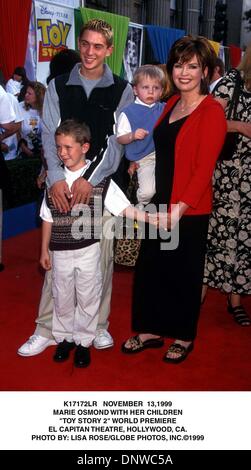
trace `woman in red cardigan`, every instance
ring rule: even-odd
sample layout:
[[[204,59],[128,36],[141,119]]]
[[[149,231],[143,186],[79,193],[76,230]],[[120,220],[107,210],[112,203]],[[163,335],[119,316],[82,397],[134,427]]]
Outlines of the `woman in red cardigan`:
[[[209,215],[212,209],[212,174],[226,134],[226,121],[222,107],[208,93],[208,85],[213,72],[216,56],[210,44],[205,38],[187,36],[175,42],[171,50],[167,64],[167,70],[177,94],[170,98],[155,128],[154,137],[156,152],[156,193],[151,202],[157,206],[156,223],[159,229],[157,237],[151,240],[151,229],[148,238],[142,241],[142,245],[136,268],[133,297],[133,329],[139,333],[122,344],[122,352],[133,355],[148,348],[158,348],[164,345],[164,337],[170,337],[174,339],[163,358],[165,362],[178,363],[185,359],[193,347],[193,343],[196,336],[199,313]]]

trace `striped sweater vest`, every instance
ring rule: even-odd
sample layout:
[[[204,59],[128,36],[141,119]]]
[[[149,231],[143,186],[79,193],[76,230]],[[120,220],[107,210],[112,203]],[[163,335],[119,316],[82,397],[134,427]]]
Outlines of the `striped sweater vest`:
[[[53,220],[50,243],[49,247],[51,251],[77,250],[91,245],[99,241],[101,237],[102,229],[102,219],[105,197],[109,184],[109,178],[106,178],[99,184],[93,188],[92,194],[88,205],[86,204],[76,204],[71,210],[66,213],[61,213],[55,208],[47,190],[46,195],[46,202],[51,212]]]

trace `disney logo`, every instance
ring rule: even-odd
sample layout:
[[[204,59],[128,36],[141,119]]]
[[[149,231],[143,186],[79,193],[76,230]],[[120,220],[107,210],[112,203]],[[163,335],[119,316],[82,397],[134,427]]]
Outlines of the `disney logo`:
[[[46,6],[41,6],[40,13],[43,15],[48,14],[52,16],[54,16],[54,11],[49,11]]]

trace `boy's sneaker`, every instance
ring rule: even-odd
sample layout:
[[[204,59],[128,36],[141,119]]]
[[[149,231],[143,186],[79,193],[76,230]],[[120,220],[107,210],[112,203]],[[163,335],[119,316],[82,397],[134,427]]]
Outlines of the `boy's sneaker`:
[[[112,337],[108,331],[104,329],[100,329],[98,330],[97,330],[95,338],[93,342],[93,346],[97,349],[103,349],[111,347],[114,345],[114,342]]]
[[[48,346],[55,345],[57,344],[55,340],[51,339],[38,335],[34,334],[18,349],[17,353],[22,356],[33,356],[39,354],[45,350]]]

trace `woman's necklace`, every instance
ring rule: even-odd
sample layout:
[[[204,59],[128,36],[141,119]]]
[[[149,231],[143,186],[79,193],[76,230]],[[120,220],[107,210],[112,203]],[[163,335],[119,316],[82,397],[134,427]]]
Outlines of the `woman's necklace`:
[[[184,112],[190,108],[191,108],[197,104],[199,102],[200,98],[198,98],[198,99],[191,103],[186,105],[184,103],[183,105],[180,99],[179,104],[181,112]]]

